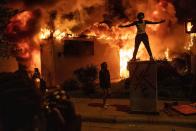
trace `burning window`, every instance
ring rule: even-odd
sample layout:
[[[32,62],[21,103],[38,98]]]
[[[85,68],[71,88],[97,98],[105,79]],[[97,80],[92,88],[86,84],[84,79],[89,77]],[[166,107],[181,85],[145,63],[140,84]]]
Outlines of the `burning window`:
[[[64,43],[64,56],[90,56],[94,55],[94,43],[93,41],[83,40],[65,40]]]
[[[196,33],[196,20],[187,20],[185,23],[186,34],[187,33]]]

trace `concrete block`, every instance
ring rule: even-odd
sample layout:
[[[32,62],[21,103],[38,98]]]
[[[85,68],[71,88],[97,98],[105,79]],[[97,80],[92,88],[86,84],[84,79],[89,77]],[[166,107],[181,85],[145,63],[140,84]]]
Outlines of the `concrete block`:
[[[130,100],[131,112],[152,113],[158,112],[157,111],[157,66],[156,62],[150,61],[138,61],[134,62],[129,62],[128,65],[130,85]]]

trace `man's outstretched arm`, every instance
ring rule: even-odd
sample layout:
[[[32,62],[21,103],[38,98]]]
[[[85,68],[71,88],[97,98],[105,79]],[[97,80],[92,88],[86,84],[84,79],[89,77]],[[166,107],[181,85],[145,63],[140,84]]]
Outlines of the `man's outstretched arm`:
[[[133,26],[137,23],[135,22],[130,23],[132,24],[124,25],[119,25],[120,28]]]
[[[166,20],[157,21],[159,22],[154,22],[146,20],[145,19],[145,23],[148,24],[158,24],[166,22],[164,21]]]

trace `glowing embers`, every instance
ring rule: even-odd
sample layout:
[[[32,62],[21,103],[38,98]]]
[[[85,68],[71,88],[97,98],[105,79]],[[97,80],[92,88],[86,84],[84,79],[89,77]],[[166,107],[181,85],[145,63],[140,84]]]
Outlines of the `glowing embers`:
[[[196,19],[189,19],[185,21],[185,29],[186,33],[192,34],[190,33],[196,33]]]

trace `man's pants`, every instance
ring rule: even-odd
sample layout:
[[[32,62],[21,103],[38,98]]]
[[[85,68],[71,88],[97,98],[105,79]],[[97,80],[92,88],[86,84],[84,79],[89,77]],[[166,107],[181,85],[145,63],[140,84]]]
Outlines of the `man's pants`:
[[[135,40],[135,46],[133,54],[133,59],[136,59],[136,56],[141,42],[143,42],[145,46],[145,48],[146,48],[148,53],[151,58],[152,58],[152,54],[149,43],[148,37],[146,33],[142,33],[144,34],[137,34]]]

